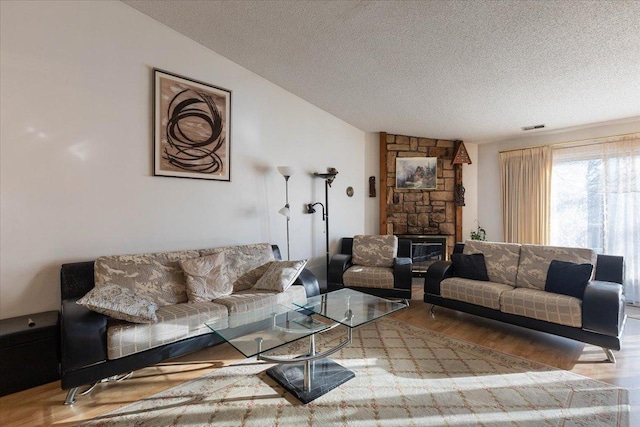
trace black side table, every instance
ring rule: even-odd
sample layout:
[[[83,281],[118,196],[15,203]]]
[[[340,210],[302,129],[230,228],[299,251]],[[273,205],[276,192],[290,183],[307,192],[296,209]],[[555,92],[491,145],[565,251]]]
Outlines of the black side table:
[[[0,320],[0,396],[12,393],[60,379],[59,354],[59,311],[48,311],[7,319]]]

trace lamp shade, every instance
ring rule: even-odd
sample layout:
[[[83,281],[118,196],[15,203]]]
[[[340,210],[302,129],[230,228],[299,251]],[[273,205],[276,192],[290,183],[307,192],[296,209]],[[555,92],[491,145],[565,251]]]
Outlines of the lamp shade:
[[[277,169],[280,174],[286,177],[288,177],[292,175],[293,173],[293,168],[289,166],[278,166]]]
[[[290,209],[288,205],[286,205],[277,212],[284,216],[288,218],[290,217]]]

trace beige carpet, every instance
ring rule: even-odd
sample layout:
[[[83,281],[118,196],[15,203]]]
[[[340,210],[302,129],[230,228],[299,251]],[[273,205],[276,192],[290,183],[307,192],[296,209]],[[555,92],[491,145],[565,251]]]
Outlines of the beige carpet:
[[[356,377],[307,405],[300,404],[263,372],[268,366],[250,359],[183,384],[103,416],[83,425],[148,426],[374,426],[618,426],[629,425],[627,391],[605,383],[501,353],[390,319],[381,319],[354,330],[354,342],[332,358],[356,372]],[[318,339],[320,350],[342,338],[341,328],[336,328]],[[307,345],[304,341],[292,344],[298,350]]]

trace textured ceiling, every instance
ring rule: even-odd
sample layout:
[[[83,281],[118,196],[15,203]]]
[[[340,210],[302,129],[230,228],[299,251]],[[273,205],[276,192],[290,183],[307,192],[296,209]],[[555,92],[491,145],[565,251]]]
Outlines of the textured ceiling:
[[[479,142],[525,136],[520,127],[544,123],[551,130],[640,116],[640,1],[304,1],[201,1],[123,0],[134,8],[362,130]]]

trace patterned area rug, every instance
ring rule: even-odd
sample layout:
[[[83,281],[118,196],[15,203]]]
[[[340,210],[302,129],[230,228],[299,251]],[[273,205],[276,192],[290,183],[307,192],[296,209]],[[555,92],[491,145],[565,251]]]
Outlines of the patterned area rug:
[[[630,422],[627,390],[572,373],[514,357],[390,319],[382,319],[355,329],[352,343],[332,358],[356,372],[355,378],[306,405],[301,404],[263,372],[269,365],[249,359],[178,386],[95,419],[83,425],[144,426],[366,426],[601,426],[627,426]],[[337,327],[316,340],[321,350],[341,340],[346,332]],[[291,345],[290,350],[300,350],[308,346],[305,339]]]

